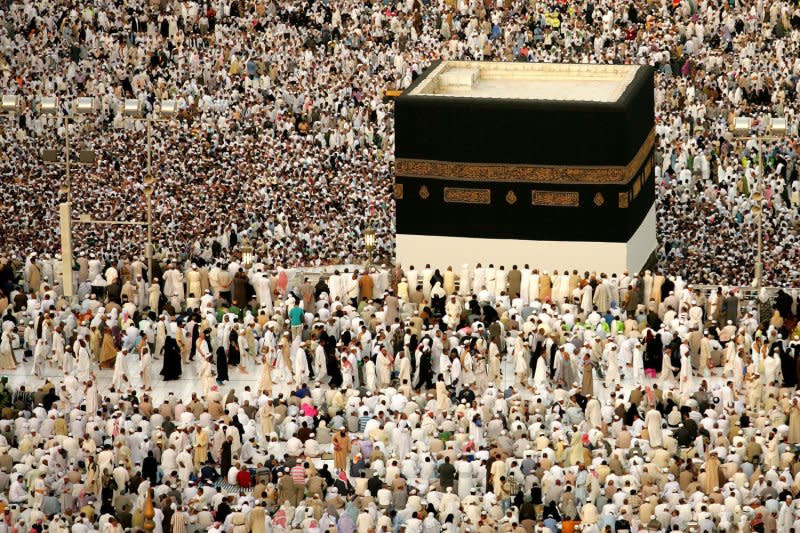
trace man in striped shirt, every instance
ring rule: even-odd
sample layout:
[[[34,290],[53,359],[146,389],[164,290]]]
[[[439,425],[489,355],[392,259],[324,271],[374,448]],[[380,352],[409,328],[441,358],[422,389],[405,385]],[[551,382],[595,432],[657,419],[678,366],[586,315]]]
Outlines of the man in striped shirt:
[[[371,420],[371,416],[369,415],[369,411],[365,409],[366,410],[363,410],[361,415],[359,418],[359,433],[363,433],[365,430],[367,423]]]
[[[298,462],[290,469],[290,475],[294,484],[294,492],[295,490],[293,506],[295,505],[304,498],[305,485],[306,481],[306,471],[307,463]]]

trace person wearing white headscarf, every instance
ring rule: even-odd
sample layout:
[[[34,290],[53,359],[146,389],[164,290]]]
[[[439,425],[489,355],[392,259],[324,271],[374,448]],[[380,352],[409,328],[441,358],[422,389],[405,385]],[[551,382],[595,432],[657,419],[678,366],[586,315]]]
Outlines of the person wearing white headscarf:
[[[2,323],[2,332],[0,335],[0,369],[16,369],[15,359],[13,353],[13,349],[15,333],[13,332],[14,328],[14,324],[11,321]]]

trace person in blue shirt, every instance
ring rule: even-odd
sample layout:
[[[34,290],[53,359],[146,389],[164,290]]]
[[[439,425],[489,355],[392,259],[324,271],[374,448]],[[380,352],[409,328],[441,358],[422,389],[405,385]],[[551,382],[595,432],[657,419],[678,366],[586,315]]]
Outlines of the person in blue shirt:
[[[289,311],[289,317],[290,321],[292,341],[302,335],[304,313],[303,309],[299,305],[297,302],[294,307]]]

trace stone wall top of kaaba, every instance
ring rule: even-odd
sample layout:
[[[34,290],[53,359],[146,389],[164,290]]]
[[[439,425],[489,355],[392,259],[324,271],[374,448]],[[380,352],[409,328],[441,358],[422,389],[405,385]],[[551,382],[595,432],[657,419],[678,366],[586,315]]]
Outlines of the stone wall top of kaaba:
[[[395,105],[397,176],[426,173],[431,178],[448,163],[446,179],[470,174],[494,181],[516,181],[554,183],[554,179],[594,183],[621,184],[629,182],[652,149],[654,122],[653,72],[648,66],[444,61],[435,63],[398,98]],[[484,169],[459,166],[453,164],[482,164]]]

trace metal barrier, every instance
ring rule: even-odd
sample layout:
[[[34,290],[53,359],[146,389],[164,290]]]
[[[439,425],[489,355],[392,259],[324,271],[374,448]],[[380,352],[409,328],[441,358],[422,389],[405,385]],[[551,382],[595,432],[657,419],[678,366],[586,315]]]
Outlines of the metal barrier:
[[[739,317],[745,312],[751,311],[755,313],[756,319],[760,321],[764,318],[770,318],[761,316],[764,309],[770,309],[774,303],[777,294],[781,287],[762,287],[767,296],[766,302],[761,302],[758,298],[758,289],[752,286],[737,286],[715,285],[696,285],[692,284],[692,290],[699,290],[707,297],[712,293],[716,292],[719,287],[725,288],[729,291],[736,290],[739,297]]]

